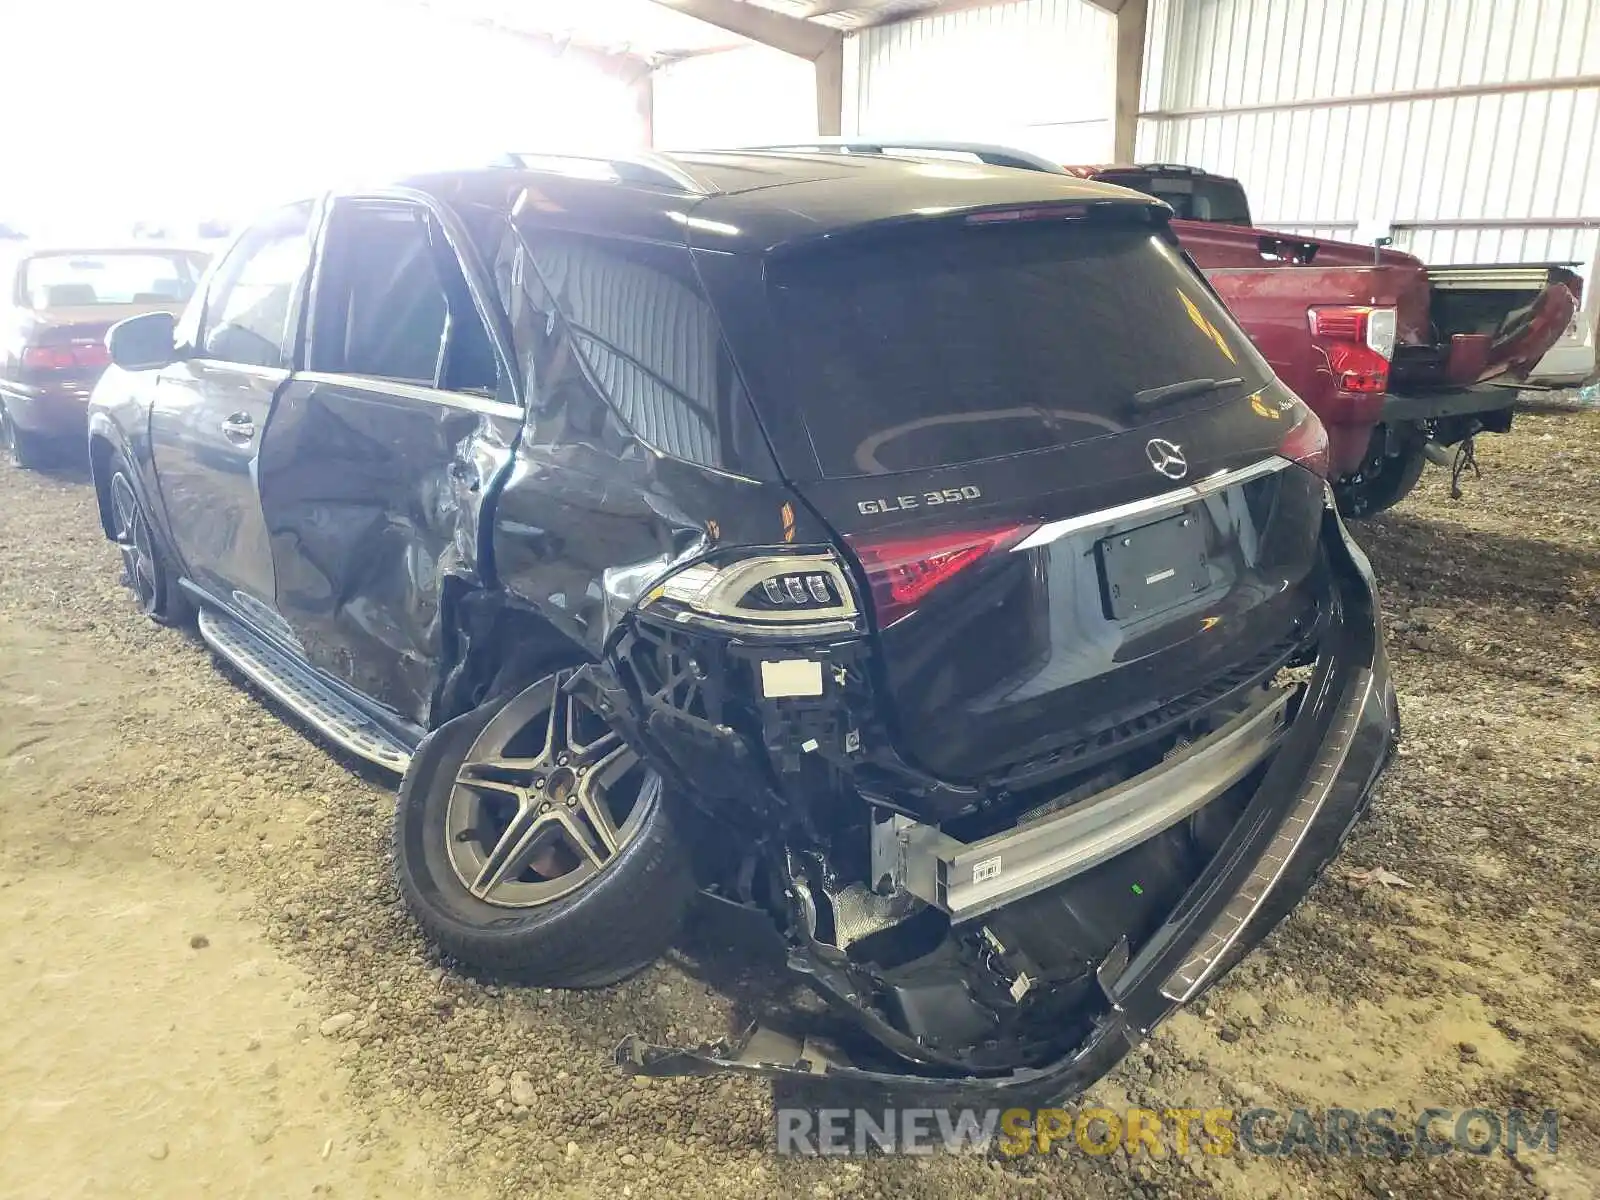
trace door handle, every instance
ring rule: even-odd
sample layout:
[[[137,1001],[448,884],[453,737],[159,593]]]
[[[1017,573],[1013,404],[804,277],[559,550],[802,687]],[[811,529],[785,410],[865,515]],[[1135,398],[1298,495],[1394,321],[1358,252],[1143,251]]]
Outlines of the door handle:
[[[236,413],[231,415],[222,422],[221,427],[224,436],[231,441],[242,443],[246,443],[252,440],[255,434],[255,426],[253,421],[248,415],[241,413]]]

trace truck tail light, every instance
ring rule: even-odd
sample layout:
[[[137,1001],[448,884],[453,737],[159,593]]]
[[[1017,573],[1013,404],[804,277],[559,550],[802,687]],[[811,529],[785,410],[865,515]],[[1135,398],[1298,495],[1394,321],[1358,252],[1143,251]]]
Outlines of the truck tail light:
[[[870,585],[874,613],[880,628],[887,628],[913,611],[937,587],[993,553],[1012,547],[1036,527],[1028,523],[981,530],[897,538],[848,538]]]
[[[1347,306],[1322,306],[1309,309],[1310,330],[1313,340],[1326,355],[1329,370],[1339,390],[1359,394],[1381,394],[1387,390],[1389,367],[1396,341],[1396,310],[1391,307]]]

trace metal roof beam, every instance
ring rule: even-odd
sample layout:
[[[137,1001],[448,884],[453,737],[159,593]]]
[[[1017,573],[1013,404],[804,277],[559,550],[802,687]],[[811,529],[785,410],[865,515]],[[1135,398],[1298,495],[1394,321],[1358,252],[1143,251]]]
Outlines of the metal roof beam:
[[[814,61],[831,50],[841,35],[834,30],[741,0],[651,0],[656,4],[675,10],[750,40],[798,57]]]

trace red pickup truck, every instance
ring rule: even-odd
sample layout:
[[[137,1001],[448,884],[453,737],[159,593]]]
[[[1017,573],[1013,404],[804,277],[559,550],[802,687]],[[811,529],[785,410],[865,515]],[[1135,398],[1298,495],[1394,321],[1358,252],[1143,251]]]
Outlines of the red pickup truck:
[[[1174,208],[1177,237],[1276,372],[1318,414],[1327,430],[1335,492],[1346,516],[1369,516],[1397,504],[1415,485],[1427,461],[1451,464],[1450,446],[1469,442],[1478,432],[1508,431],[1519,384],[1567,329],[1579,307],[1581,279],[1560,265],[1429,267],[1413,256],[1379,247],[1287,235],[1253,227],[1247,198],[1238,181],[1181,165],[1063,166],[1027,151],[970,141],[830,137],[763,149],[947,158],[1083,177],[1156,195]]]
[[[1574,272],[1557,265],[1428,266],[1410,255],[1377,247],[1287,235],[1253,227],[1245,193],[1237,181],[1182,165],[1067,167],[1068,173],[1147,192],[1175,208],[1174,232],[1275,370],[1320,416],[1328,432],[1336,492],[1346,516],[1368,516],[1394,505],[1413,488],[1427,460],[1450,462],[1446,449],[1484,431],[1507,431],[1519,384],[1565,331],[1578,309],[1582,281]]]

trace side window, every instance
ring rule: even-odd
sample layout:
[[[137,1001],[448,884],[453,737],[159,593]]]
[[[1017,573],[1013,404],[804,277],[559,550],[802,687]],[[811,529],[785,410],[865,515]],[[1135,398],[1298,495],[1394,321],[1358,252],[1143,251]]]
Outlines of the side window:
[[[565,378],[573,358],[604,401],[632,434],[663,454],[719,469],[742,457],[731,443],[756,432],[712,307],[700,291],[687,250],[539,230],[527,235],[526,248],[509,238],[495,264],[496,279],[504,294],[535,411],[561,396],[570,409],[572,380]]]
[[[405,202],[347,201],[336,206],[330,219],[312,319],[309,370],[368,376],[494,397],[501,383],[493,342],[475,306],[457,255],[425,209]]]
[[[278,211],[247,232],[222,261],[205,297],[199,345],[202,357],[233,363],[273,368],[292,367],[295,331],[292,321],[310,260],[309,229],[312,207],[308,201]]]

